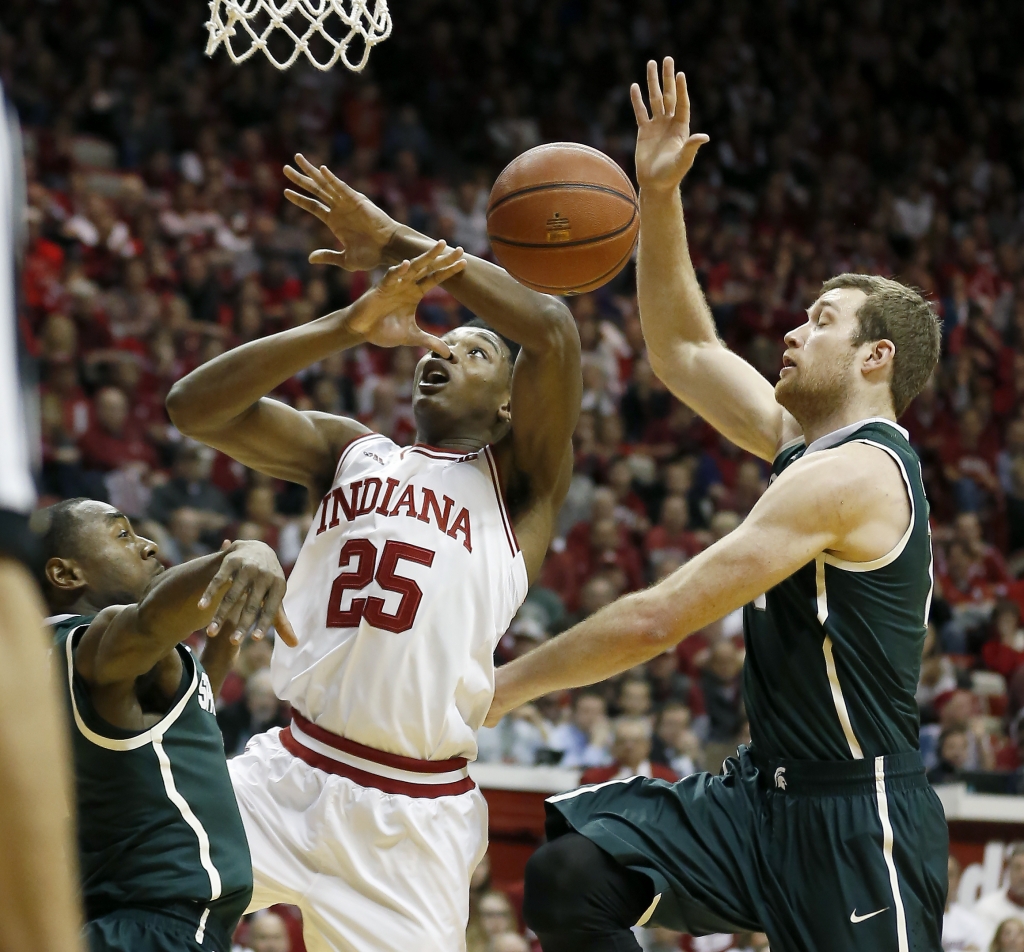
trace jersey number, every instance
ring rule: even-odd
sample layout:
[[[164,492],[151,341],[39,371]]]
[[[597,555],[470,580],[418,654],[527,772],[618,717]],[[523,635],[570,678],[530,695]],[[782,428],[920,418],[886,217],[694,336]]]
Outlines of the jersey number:
[[[340,552],[339,565],[348,569],[337,576],[333,584],[327,611],[326,625],[330,628],[357,627],[363,619],[376,628],[397,633],[408,631],[413,626],[423,593],[415,580],[395,573],[400,560],[404,560],[431,567],[435,555],[434,551],[406,543],[393,540],[386,542],[378,565],[376,546],[368,539],[357,538],[346,541]],[[402,596],[395,613],[390,615],[384,611],[384,599],[376,596],[353,597],[349,609],[341,609],[346,590],[361,591],[375,580],[382,589]]]

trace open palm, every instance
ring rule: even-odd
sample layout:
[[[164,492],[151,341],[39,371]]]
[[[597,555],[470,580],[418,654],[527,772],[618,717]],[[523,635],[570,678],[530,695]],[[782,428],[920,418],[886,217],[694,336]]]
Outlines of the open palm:
[[[635,157],[637,178],[641,189],[668,190],[676,188],[690,169],[699,148],[710,139],[707,135],[689,133],[690,107],[684,73],[675,73],[673,58],[665,57],[662,67],[662,81],[659,81],[657,65],[653,60],[648,62],[647,73],[650,115],[645,105],[639,84],[632,84],[630,94],[638,125],[638,133]]]
[[[342,251],[318,250],[310,257],[311,263],[333,265],[350,271],[371,270],[381,263],[384,249],[397,229],[398,224],[366,197],[346,184],[325,166],[316,167],[299,153],[295,157],[298,168],[284,166],[285,177],[311,194],[307,195],[288,189],[283,193],[289,201],[316,217],[327,226],[342,245]]]

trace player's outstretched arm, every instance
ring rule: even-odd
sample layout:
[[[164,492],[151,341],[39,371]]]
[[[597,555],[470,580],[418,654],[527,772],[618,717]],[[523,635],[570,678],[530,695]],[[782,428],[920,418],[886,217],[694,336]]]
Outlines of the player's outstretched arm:
[[[764,459],[771,460],[782,443],[800,434],[795,422],[776,402],[772,386],[748,363],[724,346],[717,334],[714,321],[690,259],[679,186],[708,136],[689,133],[690,108],[684,74],[675,72],[672,57],[664,59],[662,85],[655,61],[648,62],[649,114],[637,83],[630,90],[638,125],[636,166],[640,192],[640,225],[637,276],[639,310],[652,368],[672,392],[734,443]]]
[[[134,684],[135,679],[151,670],[175,645],[197,629],[206,628],[208,635],[237,643],[250,627],[258,638],[272,623],[286,644],[296,645],[296,638],[281,605],[286,585],[284,573],[273,550],[263,542],[237,541],[212,554],[184,563],[158,576],[138,604],[108,607],[96,615],[75,651],[75,668],[92,685]]]
[[[353,439],[370,431],[357,421],[325,413],[300,411],[265,396],[293,375],[332,354],[366,341],[385,346],[413,345],[426,347],[448,356],[446,344],[417,328],[413,315],[422,293],[461,269],[461,252],[438,242],[414,260],[392,267],[381,283],[350,306],[298,327],[245,344],[204,364],[174,384],[168,396],[167,407],[171,420],[182,432],[220,450],[249,467],[277,478],[305,485],[317,497],[330,485],[340,452]]]
[[[542,694],[601,681],[644,662],[677,644],[680,640],[756,598],[826,551],[851,562],[865,562],[881,557],[895,546],[909,525],[910,509],[902,478],[894,462],[881,450],[860,444],[851,444],[816,454],[789,467],[763,495],[741,526],[652,588],[620,599],[551,641],[496,671],[496,694],[486,723],[493,726],[505,713]]]
[[[572,464],[571,437],[579,414],[582,390],[579,335],[570,310],[557,298],[528,289],[495,264],[466,254],[464,270],[445,280],[445,290],[502,334],[522,346],[514,369],[511,407],[513,426],[511,442],[498,448],[498,458],[506,488],[514,481],[522,481],[522,495],[530,502],[515,516],[517,533],[531,580],[538,574],[549,544],[553,522],[570,483]],[[364,270],[420,254],[430,247],[433,240],[397,222],[335,176],[325,165],[317,168],[300,155],[295,157],[299,168],[285,167],[287,178],[310,194],[285,191],[290,201],[324,221],[343,246],[343,251],[318,251],[309,257],[312,263],[332,264],[351,270]]]

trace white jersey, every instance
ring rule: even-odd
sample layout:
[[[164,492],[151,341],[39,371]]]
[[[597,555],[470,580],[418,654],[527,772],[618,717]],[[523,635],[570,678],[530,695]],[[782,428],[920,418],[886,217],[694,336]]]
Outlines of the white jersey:
[[[296,649],[275,643],[272,667],[275,692],[321,728],[366,746],[419,759],[476,758],[476,731],[482,724],[494,692],[493,650],[528,592],[527,571],[501,494],[495,458],[490,448],[466,454],[419,445],[402,448],[381,434],[368,434],[351,442],[340,457],[331,491],[321,500],[289,580],[284,606],[299,641]]]

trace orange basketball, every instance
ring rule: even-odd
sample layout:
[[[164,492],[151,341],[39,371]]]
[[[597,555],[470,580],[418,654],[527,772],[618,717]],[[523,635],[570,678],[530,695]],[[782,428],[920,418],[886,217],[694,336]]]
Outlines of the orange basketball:
[[[488,234],[495,257],[504,268],[524,285],[539,291],[560,295],[578,294],[599,288],[618,274],[630,258],[638,235],[639,215],[635,190],[625,172],[608,156],[583,144],[562,142],[538,146],[517,157],[502,171],[491,190],[487,211]]]

